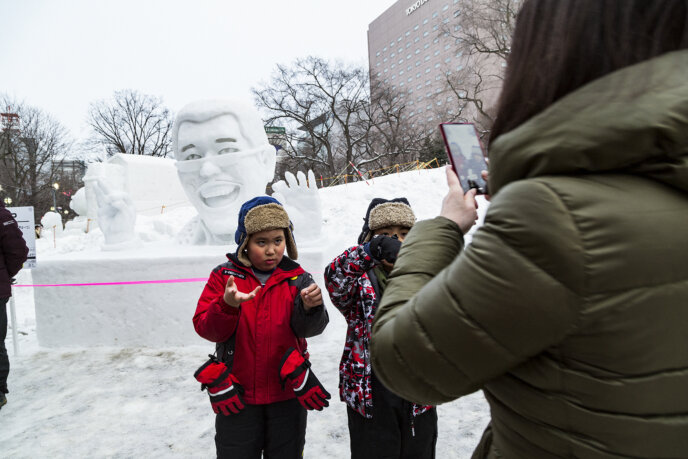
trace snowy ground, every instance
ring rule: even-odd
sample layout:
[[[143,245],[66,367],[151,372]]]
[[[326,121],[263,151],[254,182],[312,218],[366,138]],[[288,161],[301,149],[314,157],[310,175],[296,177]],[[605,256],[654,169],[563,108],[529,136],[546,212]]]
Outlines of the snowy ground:
[[[6,341],[12,367],[9,382],[8,404],[0,412],[0,458],[79,458],[83,457],[150,458],[214,458],[214,417],[207,399],[192,374],[212,350],[212,345],[156,348],[81,348],[47,349],[38,347],[31,289],[15,289],[20,355],[14,357],[11,330]],[[374,197],[408,197],[420,220],[437,215],[446,187],[443,170],[436,169],[377,178],[368,186],[364,182],[322,189],[324,227],[328,243],[323,249],[326,261],[355,243],[368,202]],[[309,414],[305,453],[306,458],[349,458],[348,435],[345,406],[337,397],[337,369],[347,327],[341,316],[328,301],[331,322],[322,336],[308,340],[312,361],[319,378],[335,398],[328,409]],[[469,458],[489,418],[489,410],[481,392],[438,407],[439,421],[438,458]],[[30,273],[21,272],[19,284],[31,284]],[[313,274],[321,284],[322,272]],[[190,284],[189,288],[201,289],[202,285]],[[189,326],[192,313],[196,305],[190,305]]]

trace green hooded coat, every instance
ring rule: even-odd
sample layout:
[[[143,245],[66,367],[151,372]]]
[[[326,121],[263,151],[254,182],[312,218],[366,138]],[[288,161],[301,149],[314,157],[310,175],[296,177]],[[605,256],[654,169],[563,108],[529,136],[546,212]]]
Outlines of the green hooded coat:
[[[471,245],[462,253],[463,238],[456,224],[442,217],[417,223],[404,243],[374,323],[371,351],[373,367],[384,384],[403,398],[424,404],[440,404],[482,389],[491,407],[491,423],[473,457],[539,458],[560,457],[613,458],[623,457],[668,458],[688,457],[688,51],[678,51],[620,70],[581,87],[496,141],[491,148],[489,185],[493,195],[483,226],[475,232]]]

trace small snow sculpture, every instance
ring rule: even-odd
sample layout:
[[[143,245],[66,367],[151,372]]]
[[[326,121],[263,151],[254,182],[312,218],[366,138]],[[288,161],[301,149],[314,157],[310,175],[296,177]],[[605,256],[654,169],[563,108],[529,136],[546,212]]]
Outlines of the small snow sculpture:
[[[98,217],[97,221],[106,241],[102,250],[124,250],[139,246],[141,242],[136,235],[135,230],[136,212],[134,203],[129,194],[123,191],[112,190],[103,179],[99,178],[90,183],[97,199],[98,209]]]
[[[44,214],[40,221],[43,227],[42,232],[42,236],[59,237],[63,232],[63,224],[61,215],[58,213],[53,211],[49,211]]]

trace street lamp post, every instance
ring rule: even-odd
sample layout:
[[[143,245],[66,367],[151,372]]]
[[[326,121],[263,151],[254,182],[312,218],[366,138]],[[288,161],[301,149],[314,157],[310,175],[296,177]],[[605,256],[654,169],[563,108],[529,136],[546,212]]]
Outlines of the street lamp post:
[[[52,186],[53,202],[53,210],[56,211],[57,211],[56,199],[56,192],[59,188],[59,183],[55,182]]]

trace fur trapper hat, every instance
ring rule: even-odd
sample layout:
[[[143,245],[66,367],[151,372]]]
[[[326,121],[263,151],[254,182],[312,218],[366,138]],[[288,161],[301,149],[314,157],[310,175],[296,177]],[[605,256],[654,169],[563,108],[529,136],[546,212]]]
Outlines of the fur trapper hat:
[[[360,244],[370,241],[375,230],[389,226],[395,225],[410,228],[414,225],[416,218],[414,213],[407,199],[402,197],[389,200],[381,198],[374,198],[371,202],[366,213],[361,234],[359,235],[358,242]]]
[[[287,212],[278,200],[268,196],[258,196],[244,203],[239,211],[238,225],[235,235],[235,241],[237,245],[237,250],[236,255],[239,261],[246,266],[252,266],[246,252],[249,236],[258,232],[266,230],[281,229],[285,229],[285,238],[287,253],[290,259],[296,260],[298,256],[297,248],[295,242],[293,234],[293,225],[289,219]]]

